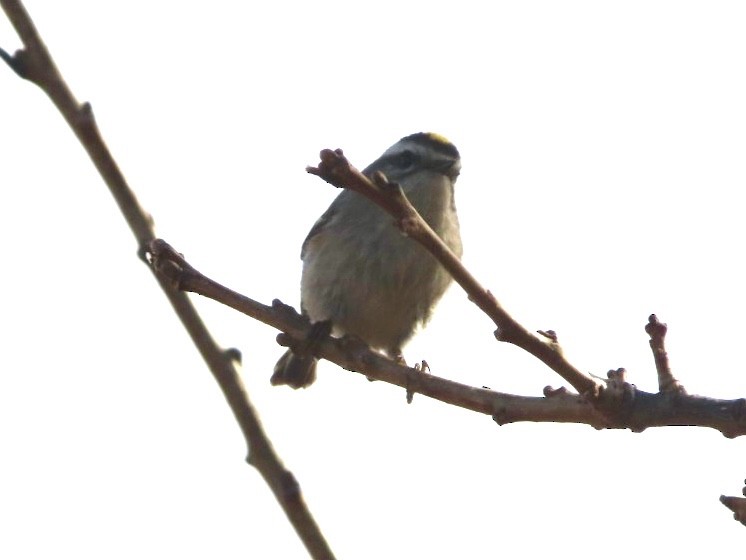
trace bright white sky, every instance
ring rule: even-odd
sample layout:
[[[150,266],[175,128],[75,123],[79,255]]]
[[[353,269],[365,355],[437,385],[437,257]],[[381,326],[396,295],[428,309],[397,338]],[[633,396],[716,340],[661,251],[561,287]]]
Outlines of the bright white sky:
[[[337,192],[303,171],[324,147],[341,147],[360,168],[405,134],[430,129],[450,137],[464,156],[457,192],[467,264],[514,315],[532,329],[555,329],[571,360],[594,375],[625,366],[639,388],[656,390],[654,367],[643,326],[652,311],[669,324],[668,348],[675,372],[690,391],[720,398],[746,397],[742,329],[746,313],[743,204],[746,139],[746,8],[741,2],[497,2],[366,2],[251,3],[38,1],[26,3],[75,95],[92,103],[104,136],[131,185],[156,221],[157,231],[208,275],[259,300],[298,303],[299,249],[306,232]],[[34,87],[0,68],[1,240],[5,264],[0,299],[4,329],[0,369],[0,558],[303,558],[305,553],[259,475],[244,463],[245,444],[223,398],[147,270],[136,258],[134,241],[100,178],[50,102]],[[641,435],[565,425],[496,425],[488,418],[419,397],[407,407],[403,391],[324,363],[317,384],[304,392],[270,387],[268,380],[279,350],[275,331],[209,301],[196,301],[221,344],[243,350],[243,377],[278,451],[299,480],[314,514],[340,559],[596,557],[722,557],[743,549],[744,530],[717,501],[720,494],[739,494],[746,471],[745,441],[700,428],[651,429]],[[409,361],[427,358],[435,375],[532,396],[562,380],[529,356],[493,340],[491,323],[456,289],[451,289],[428,328],[405,350]],[[20,45],[4,17],[0,17],[0,46],[13,51]]]

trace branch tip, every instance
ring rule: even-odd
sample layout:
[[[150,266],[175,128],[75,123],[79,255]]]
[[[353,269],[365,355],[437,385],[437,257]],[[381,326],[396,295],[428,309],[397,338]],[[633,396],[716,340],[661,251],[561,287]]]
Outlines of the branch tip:
[[[670,367],[667,353],[665,347],[665,339],[667,332],[667,325],[659,321],[655,314],[651,314],[645,327],[646,332],[650,338],[649,342],[654,358],[658,378],[659,392],[686,394],[685,388],[673,375]]]
[[[306,167],[306,171],[321,178],[330,184],[338,188],[344,188],[347,186],[346,178],[350,173],[353,168],[343,153],[341,149],[332,150],[330,149],[322,149],[319,155],[320,161],[317,167],[310,166]]]
[[[667,324],[660,322],[655,314],[651,314],[648,319],[648,323],[646,324],[645,329],[646,333],[653,339],[663,341],[667,332]]]
[[[746,526],[746,498],[742,498],[738,497],[721,495],[719,499],[722,504],[733,512],[733,518],[737,521]]]
[[[14,55],[12,55],[0,47],[0,57],[16,74],[18,76],[23,79],[28,79],[27,67],[25,63],[25,57],[26,51],[21,49],[15,51]]]

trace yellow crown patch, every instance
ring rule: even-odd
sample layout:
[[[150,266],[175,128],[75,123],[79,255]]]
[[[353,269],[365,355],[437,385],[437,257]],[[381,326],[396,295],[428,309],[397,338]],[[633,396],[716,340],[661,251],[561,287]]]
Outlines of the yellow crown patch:
[[[449,145],[451,145],[451,142],[444,136],[440,134],[432,132],[427,132],[429,133],[426,133],[428,137],[434,141],[444,144]]]

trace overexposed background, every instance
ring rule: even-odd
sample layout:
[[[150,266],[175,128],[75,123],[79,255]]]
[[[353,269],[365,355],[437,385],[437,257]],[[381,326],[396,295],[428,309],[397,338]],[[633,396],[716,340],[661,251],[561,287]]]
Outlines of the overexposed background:
[[[206,274],[264,303],[276,297],[297,306],[301,241],[337,191],[304,171],[323,147],[340,148],[361,168],[403,135],[427,129],[444,134],[460,148],[464,166],[456,191],[468,266],[516,317],[531,329],[554,329],[573,363],[596,375],[624,366],[639,388],[656,390],[654,367],[643,325],[652,311],[669,325],[668,350],[676,374],[690,391],[718,398],[746,397],[742,328],[746,311],[743,202],[746,143],[746,7],[740,2],[276,2],[116,2],[29,0],[26,5],[75,95],[92,103],[103,136],[162,236]],[[259,475],[244,463],[245,444],[221,394],[147,270],[135,257],[136,245],[107,190],[60,115],[41,92],[3,67],[0,71],[0,217],[2,348],[0,355],[0,558],[304,558],[305,552]],[[317,383],[305,392],[270,387],[268,380],[280,351],[274,330],[212,302],[196,299],[218,342],[244,352],[243,378],[278,451],[300,482],[312,511],[339,558],[631,557],[716,557],[742,550],[745,532],[718,502],[719,494],[738,494],[746,474],[744,441],[701,428],[651,429],[641,434],[552,424],[495,425],[490,418],[418,397],[407,407],[404,391],[324,363]],[[534,359],[493,339],[491,323],[455,288],[448,293],[427,329],[404,350],[410,363],[426,357],[436,375],[528,396],[562,380]],[[5,17],[0,17],[0,45],[10,52],[21,46]]]

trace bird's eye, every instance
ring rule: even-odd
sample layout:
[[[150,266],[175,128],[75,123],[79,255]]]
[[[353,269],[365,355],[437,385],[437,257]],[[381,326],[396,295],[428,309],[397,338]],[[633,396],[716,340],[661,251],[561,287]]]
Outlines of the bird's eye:
[[[398,154],[392,158],[391,162],[393,166],[401,170],[407,169],[414,165],[417,159],[415,153],[409,150],[405,150]]]

